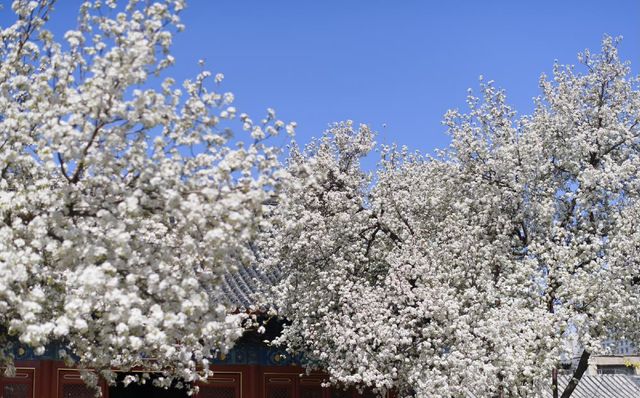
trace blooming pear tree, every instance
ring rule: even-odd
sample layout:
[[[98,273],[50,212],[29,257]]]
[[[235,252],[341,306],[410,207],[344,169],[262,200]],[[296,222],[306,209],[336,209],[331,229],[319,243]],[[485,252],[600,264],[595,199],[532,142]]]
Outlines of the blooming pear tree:
[[[10,368],[12,344],[16,341],[31,347],[36,354],[43,353],[48,342],[60,342],[79,366],[94,368],[110,381],[115,379],[110,369],[126,369],[141,365],[150,371],[163,372],[166,377],[158,381],[167,385],[178,378],[190,383],[202,376],[195,369],[208,370],[207,357],[228,350],[242,333],[242,315],[233,315],[220,297],[220,276],[238,262],[251,261],[249,245],[263,219],[263,202],[277,191],[278,152],[263,140],[293,126],[276,119],[272,110],[259,124],[235,110],[233,94],[219,90],[222,74],[211,78],[207,70],[178,86],[168,74],[174,59],[169,52],[174,32],[184,29],[179,17],[184,1],[130,1],[124,6],[111,1],[84,2],[80,7],[77,27],[58,42],[46,25],[54,11],[54,0],[15,0],[11,6],[16,21],[0,30],[0,360]],[[247,136],[233,136],[231,119],[238,119]]]
[[[263,249],[265,267],[277,267],[285,277],[271,292],[271,300],[288,322],[277,342],[293,352],[304,352],[311,366],[322,366],[335,384],[374,388],[380,392],[395,390],[403,396],[432,397],[534,397],[551,390],[551,371],[559,367],[561,358],[580,356],[580,363],[570,383],[558,393],[569,398],[583,373],[590,355],[604,352],[603,341],[623,337],[639,344],[640,266],[640,180],[640,81],[630,76],[629,64],[619,61],[616,39],[605,37],[600,54],[584,53],[579,57],[583,73],[572,66],[555,65],[552,79],[540,78],[541,93],[532,116],[519,116],[507,105],[505,93],[489,82],[481,82],[481,97],[468,96],[469,112],[449,111],[444,118],[453,144],[433,157],[410,152],[406,148],[382,147],[382,161],[373,174],[364,173],[359,161],[374,149],[373,135],[366,126],[356,128],[350,123],[335,125],[323,137],[302,150],[294,148],[288,162],[284,189],[287,194],[272,211],[272,226]]]

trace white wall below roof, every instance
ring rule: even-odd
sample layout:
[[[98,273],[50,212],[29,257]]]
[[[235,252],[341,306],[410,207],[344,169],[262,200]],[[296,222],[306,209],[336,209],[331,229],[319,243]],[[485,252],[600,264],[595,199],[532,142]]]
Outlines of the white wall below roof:
[[[636,355],[625,355],[621,356],[595,356],[590,358],[589,362],[589,366],[587,372],[590,375],[597,375],[598,366],[625,366],[630,365],[634,370],[634,375],[640,375],[640,356]]]

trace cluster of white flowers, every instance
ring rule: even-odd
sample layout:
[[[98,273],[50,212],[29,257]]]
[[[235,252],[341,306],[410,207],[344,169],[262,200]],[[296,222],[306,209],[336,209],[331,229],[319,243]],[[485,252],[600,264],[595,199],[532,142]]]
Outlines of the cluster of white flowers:
[[[0,30],[0,365],[11,364],[10,345],[16,339],[41,354],[50,341],[62,342],[80,366],[96,369],[109,381],[115,381],[113,370],[139,366],[166,375],[159,383],[194,382],[207,373],[211,353],[226,352],[240,335],[246,315],[234,313],[220,298],[220,277],[235,264],[252,261],[257,247],[264,267],[276,268],[283,277],[267,297],[288,322],[277,341],[323,367],[336,383],[423,397],[501,396],[528,397],[538,394],[539,386],[576,346],[583,347],[583,358],[600,351],[604,340],[622,337],[639,344],[640,261],[640,80],[629,77],[629,65],[619,61],[615,39],[605,38],[601,54],[581,53],[585,74],[557,65],[552,80],[541,79],[542,92],[532,116],[518,117],[492,83],[481,83],[482,97],[468,96],[469,113],[450,111],[445,118],[453,145],[433,158],[393,146],[381,148],[382,160],[374,173],[364,173],[359,161],[375,149],[374,134],[365,126],[340,123],[302,150],[294,146],[284,171],[267,139],[283,131],[293,135],[295,124],[277,120],[272,108],[258,123],[234,107],[232,93],[215,91],[224,78],[205,71],[178,87],[166,70],[175,62],[169,51],[173,32],[183,29],[178,14],[185,6],[181,0],[130,1],[124,6],[98,0],[81,5],[77,29],[66,33],[62,44],[46,28],[54,0],[15,0],[15,23]],[[249,143],[240,142],[230,129],[236,117]],[[277,206],[264,205],[277,196]]]
[[[272,290],[271,299],[281,315],[290,321],[277,341],[293,351],[304,352],[313,364],[325,367],[334,382],[423,397],[501,396],[522,397],[537,396],[541,382],[550,383],[552,369],[557,368],[563,354],[571,356],[576,345],[584,348],[583,357],[602,351],[603,339],[621,337],[640,343],[640,178],[640,80],[629,77],[629,65],[618,60],[617,40],[606,37],[600,54],[583,53],[580,58],[585,74],[556,64],[552,81],[543,76],[534,115],[519,118],[506,103],[505,94],[490,83],[481,83],[482,97],[468,96],[469,112],[449,111],[444,120],[453,140],[451,146],[434,157],[423,156],[398,147],[382,148],[383,159],[376,171],[368,175],[360,168],[360,159],[374,149],[373,135],[364,125],[357,129],[350,123],[336,125],[304,150],[293,149],[283,183],[286,193],[271,216],[274,223],[264,242],[265,267],[277,267],[285,278]]]
[[[231,310],[219,300],[221,275],[240,261],[250,261],[249,245],[263,219],[263,202],[277,191],[278,150],[266,145],[263,139],[294,126],[276,119],[272,109],[260,125],[243,116],[253,134],[246,134],[248,145],[232,135],[231,124],[221,119],[234,119],[233,94],[214,91],[223,75],[216,75],[210,85],[207,71],[177,87],[166,71],[174,61],[169,52],[173,33],[182,29],[178,13],[184,7],[183,0],[131,1],[120,7],[112,1],[84,2],[80,9],[77,29],[66,33],[61,43],[46,28],[54,0],[14,0],[12,8],[16,15],[15,23],[0,29],[0,361],[10,363],[9,342],[16,339],[42,353],[49,341],[63,342],[81,366],[94,368],[113,381],[112,369],[127,369],[144,363],[145,369],[167,373],[166,383],[176,376],[187,382],[197,380],[213,352],[227,351],[241,334],[243,315],[229,315]],[[149,79],[165,79],[158,86]]]

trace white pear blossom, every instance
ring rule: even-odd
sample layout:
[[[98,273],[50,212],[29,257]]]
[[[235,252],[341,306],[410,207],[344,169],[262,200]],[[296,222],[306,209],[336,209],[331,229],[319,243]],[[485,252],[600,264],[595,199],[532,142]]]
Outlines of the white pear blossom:
[[[355,127],[350,123],[338,124],[303,150],[293,148],[283,180],[287,193],[273,209],[273,227],[265,235],[263,246],[264,266],[278,269],[283,278],[272,290],[270,300],[288,322],[277,342],[308,357],[310,365],[325,368],[334,383],[373,388],[380,392],[395,390],[402,396],[435,397],[534,397],[550,385],[552,369],[559,367],[561,356],[582,355],[585,368],[588,355],[602,353],[604,340],[621,337],[640,344],[639,312],[640,302],[640,80],[630,77],[629,65],[618,60],[617,40],[605,37],[601,54],[581,54],[582,73],[573,67],[555,66],[552,79],[540,78],[541,93],[532,116],[520,117],[506,103],[506,94],[491,83],[481,83],[482,96],[468,95],[469,112],[449,111],[445,119],[453,144],[432,158],[397,147],[382,147],[382,161],[374,173],[364,173],[359,161],[375,148],[373,133],[365,126]]]
[[[263,142],[281,125],[270,121],[254,130],[252,144],[240,144],[229,126],[220,122],[235,115],[232,93],[216,91],[223,74],[212,75],[205,71],[178,87],[167,68],[175,62],[169,51],[173,34],[183,28],[178,13],[185,6],[182,0],[135,1],[120,6],[113,1],[82,2],[76,27],[65,34],[62,43],[47,29],[47,21],[56,15],[52,1],[14,1],[15,22],[0,29],[0,362],[10,363],[11,342],[18,341],[32,347],[37,355],[52,341],[63,343],[79,366],[94,368],[110,381],[115,380],[111,370],[143,366],[151,372],[162,372],[168,380],[197,381],[208,369],[207,355],[229,349],[242,332],[243,315],[230,315],[231,309],[221,299],[220,283],[222,274],[240,262],[252,261],[249,246],[263,218],[263,202],[277,193],[277,151]]]

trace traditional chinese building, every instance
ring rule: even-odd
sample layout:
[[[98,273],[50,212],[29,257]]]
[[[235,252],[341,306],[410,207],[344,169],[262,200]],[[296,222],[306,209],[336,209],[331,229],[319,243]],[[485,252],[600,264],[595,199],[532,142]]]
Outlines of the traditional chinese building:
[[[304,370],[300,365],[300,359],[289,356],[283,349],[272,347],[264,343],[265,338],[273,337],[279,332],[276,324],[267,331],[267,336],[251,332],[246,333],[226,355],[212,359],[213,376],[205,383],[200,383],[197,398],[347,398],[364,397],[356,391],[322,387],[325,376],[321,374],[304,375]],[[14,350],[16,373],[14,377],[0,377],[0,398],[94,398],[94,391],[85,386],[77,369],[67,366],[59,355],[60,347],[54,344],[49,345],[44,355],[36,356],[29,347],[17,344]],[[258,283],[272,283],[277,276],[260,273],[254,268],[243,268],[236,272],[227,274],[223,284],[224,297],[240,309],[250,306],[250,298]],[[176,388],[167,390],[155,387],[148,383],[144,385],[108,386],[103,383],[100,387],[105,398],[188,398],[185,390]]]
[[[211,359],[213,374],[206,383],[199,384],[200,391],[195,398],[372,398],[374,394],[368,393],[362,395],[355,390],[321,387],[326,378],[322,373],[305,375],[299,358],[289,356],[284,350],[267,345],[262,341],[275,336],[279,331],[277,325],[267,330],[267,336],[251,332],[246,333],[227,355]],[[43,355],[37,356],[26,346],[15,345],[14,353],[17,370],[14,377],[0,377],[0,398],[94,398],[94,391],[85,386],[78,370],[67,366],[59,355],[61,347],[52,343]],[[640,398],[640,376],[635,375],[640,365],[640,358],[627,348],[608,357],[593,357],[589,368],[571,398]],[[224,297],[240,309],[248,307],[257,284],[274,283],[278,275],[267,275],[259,272],[254,268],[242,268],[237,272],[226,274],[223,284]],[[100,387],[105,398],[188,398],[185,389],[162,389],[150,385],[108,386],[103,383]],[[559,386],[562,391],[572,374],[570,364],[565,374],[559,377]],[[545,388],[542,396],[552,398],[551,388]]]

